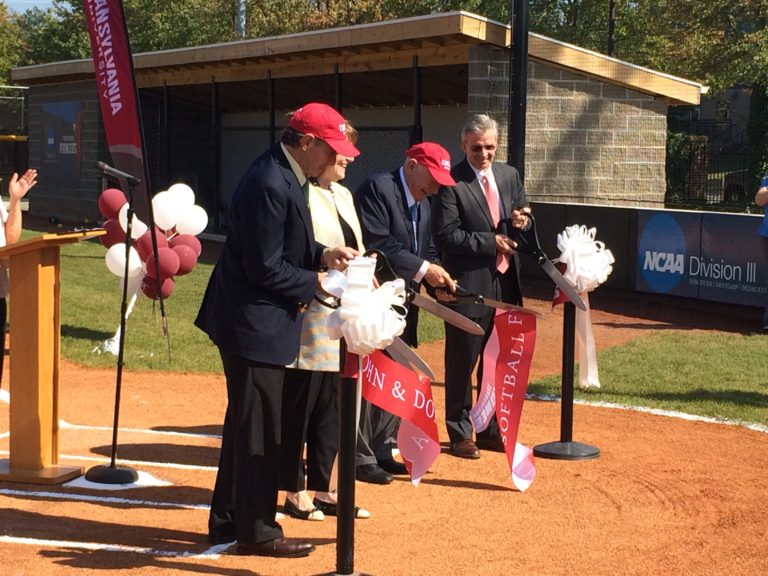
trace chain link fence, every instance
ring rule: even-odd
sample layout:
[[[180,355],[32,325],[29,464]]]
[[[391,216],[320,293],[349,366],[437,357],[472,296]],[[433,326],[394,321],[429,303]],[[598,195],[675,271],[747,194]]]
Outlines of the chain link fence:
[[[750,171],[750,145],[746,133],[733,134],[732,126],[725,122],[702,122],[683,126],[672,126],[667,141],[667,182],[666,205],[671,208],[696,209],[733,212],[744,212],[757,211],[753,199],[760,176]]]

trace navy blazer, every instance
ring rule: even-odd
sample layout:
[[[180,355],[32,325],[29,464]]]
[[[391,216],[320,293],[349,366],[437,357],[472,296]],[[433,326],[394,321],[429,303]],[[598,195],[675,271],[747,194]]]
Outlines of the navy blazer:
[[[354,194],[366,248],[379,250],[386,255],[396,274],[406,280],[411,281],[421,267],[424,260],[436,261],[436,254],[431,237],[431,214],[429,202],[425,199],[419,202],[420,217],[417,226],[418,238],[417,249],[414,253],[414,236],[412,222],[399,170],[392,172],[372,175],[359,186]]]
[[[213,271],[195,322],[222,350],[254,361],[283,366],[293,361],[299,350],[303,308],[315,295],[318,268],[324,247],[315,241],[307,201],[280,145],[276,144],[256,159],[242,178],[233,196],[229,214],[229,227],[222,253]]]
[[[451,172],[457,183],[456,187],[444,187],[433,203],[433,230],[434,240],[443,266],[460,285],[473,293],[515,304],[523,302],[520,290],[519,259],[516,253],[510,260],[510,267],[502,276],[496,269],[495,229],[482,186],[466,158],[454,167]],[[509,218],[513,209],[528,205],[522,182],[516,169],[504,163],[492,163],[492,169],[502,202],[501,219]],[[485,309],[482,305],[457,305],[457,310],[471,317],[480,317]]]

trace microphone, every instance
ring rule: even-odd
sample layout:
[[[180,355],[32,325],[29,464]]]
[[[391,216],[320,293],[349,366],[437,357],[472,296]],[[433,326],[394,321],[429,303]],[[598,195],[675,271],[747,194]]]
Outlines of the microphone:
[[[97,168],[103,173],[112,177],[125,180],[128,183],[132,185],[140,184],[141,180],[132,175],[112,167],[101,161],[97,161],[96,164]]]

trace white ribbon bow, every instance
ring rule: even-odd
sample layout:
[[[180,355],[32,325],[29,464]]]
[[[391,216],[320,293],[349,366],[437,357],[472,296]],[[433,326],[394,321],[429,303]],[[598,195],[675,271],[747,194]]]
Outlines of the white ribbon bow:
[[[344,337],[348,351],[364,356],[378,349],[383,349],[390,345],[405,329],[406,299],[405,283],[402,279],[386,282],[376,289],[372,288],[376,259],[367,257],[357,257],[349,262],[346,274],[333,270],[328,273],[321,285],[325,291],[340,299],[341,306],[328,317],[326,324],[329,337],[334,340]]]
[[[600,387],[595,346],[589,310],[588,292],[593,290],[605,281],[612,270],[612,265],[615,261],[611,251],[606,249],[603,243],[595,240],[596,228],[587,229],[586,226],[573,225],[568,227],[557,236],[557,246],[561,252],[560,256],[556,261],[566,264],[565,277],[575,285],[586,306],[586,312],[576,308],[576,334],[579,345],[579,388]]]

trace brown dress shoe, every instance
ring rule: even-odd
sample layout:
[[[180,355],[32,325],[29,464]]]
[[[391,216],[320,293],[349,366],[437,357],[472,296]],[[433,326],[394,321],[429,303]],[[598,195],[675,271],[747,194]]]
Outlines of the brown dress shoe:
[[[281,538],[277,538],[272,540],[256,544],[239,543],[237,549],[238,555],[249,555],[292,558],[304,557],[310,554],[316,548],[311,543],[297,539]]]
[[[451,444],[450,449],[450,453],[457,457],[469,459],[476,459],[480,458],[480,453],[476,445],[469,439],[464,439],[462,440]]]

